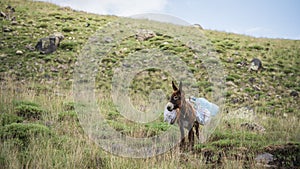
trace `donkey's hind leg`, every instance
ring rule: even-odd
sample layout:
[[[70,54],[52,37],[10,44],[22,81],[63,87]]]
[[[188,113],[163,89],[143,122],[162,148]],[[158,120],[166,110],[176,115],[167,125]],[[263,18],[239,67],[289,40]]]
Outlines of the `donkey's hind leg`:
[[[199,141],[200,138],[199,131],[199,127],[200,127],[199,123],[196,121],[194,124],[195,129],[196,133],[196,136]]]
[[[190,150],[193,150],[194,144],[194,135],[193,126],[189,131],[188,136],[189,142],[189,146]]]

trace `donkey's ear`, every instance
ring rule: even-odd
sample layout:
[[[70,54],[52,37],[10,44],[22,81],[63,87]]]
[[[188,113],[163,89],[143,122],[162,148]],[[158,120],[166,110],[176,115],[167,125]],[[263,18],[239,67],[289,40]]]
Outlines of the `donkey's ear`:
[[[182,92],[182,82],[180,80],[179,87],[179,91]]]
[[[172,82],[172,86],[174,91],[177,91],[178,89],[175,83],[174,82],[173,80]]]

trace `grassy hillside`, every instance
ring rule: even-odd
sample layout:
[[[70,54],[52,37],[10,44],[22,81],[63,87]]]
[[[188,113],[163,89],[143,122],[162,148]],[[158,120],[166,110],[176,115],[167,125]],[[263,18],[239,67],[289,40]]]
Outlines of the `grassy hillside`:
[[[103,150],[87,137],[79,123],[75,109],[72,86],[74,81],[73,75],[77,59],[89,38],[106,25],[119,19],[114,16],[102,16],[73,10],[69,8],[59,7],[49,3],[15,0],[5,0],[0,2],[0,11],[6,11],[6,7],[10,5],[15,8],[16,22],[1,18],[0,55],[0,79],[1,83],[0,102],[0,168],[146,168],[213,168],[217,167],[230,168],[261,168],[254,159],[258,154],[266,152],[273,154],[276,159],[271,164],[285,168],[295,168],[300,167],[300,129],[299,123],[300,113],[300,97],[290,95],[300,92],[300,41],[292,40],[255,38],[247,36],[208,30],[201,30],[210,41],[225,70],[226,78],[226,102],[222,112],[223,119],[205,144],[197,143],[193,151],[174,149],[162,155],[145,159],[132,159],[115,156]],[[197,80],[195,86],[199,91],[198,96],[204,96],[211,99],[214,89],[202,60],[194,56],[195,52],[171,36],[155,30],[156,36],[143,40],[139,40],[134,36],[123,39],[118,46],[114,46],[112,51],[103,57],[99,65],[96,77],[96,91],[102,95],[97,96],[102,107],[100,111],[112,127],[123,134],[134,137],[152,137],[167,130],[171,127],[162,121],[162,117],[152,122],[141,124],[135,123],[121,116],[109,95],[113,76],[114,67],[119,64],[131,54],[137,51],[156,48],[180,56]],[[171,85],[172,75],[157,69],[147,69],[138,74],[130,85],[130,93],[134,106],[141,110],[147,109],[149,104],[148,96],[153,90],[162,89],[166,95],[171,93]],[[29,49],[35,46],[39,39],[48,36],[55,32],[61,32],[65,37],[57,50],[53,54],[45,55]],[[248,71],[250,61],[254,58],[258,58],[262,61],[264,69],[258,72]],[[263,127],[264,131],[242,124],[256,124]],[[130,24],[135,21],[127,19]],[[114,138],[109,136],[108,140]]]

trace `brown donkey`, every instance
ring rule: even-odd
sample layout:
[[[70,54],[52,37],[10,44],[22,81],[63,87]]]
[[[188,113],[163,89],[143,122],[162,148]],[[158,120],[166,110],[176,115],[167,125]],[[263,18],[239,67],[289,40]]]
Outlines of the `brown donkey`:
[[[194,143],[194,134],[193,127],[195,127],[196,133],[197,138],[199,138],[199,124],[196,120],[196,112],[192,105],[185,99],[184,91],[182,89],[182,83],[181,81],[178,88],[173,81],[172,82],[172,86],[174,91],[167,106],[168,111],[176,110],[176,120],[179,126],[181,135],[181,140],[180,147],[183,148],[185,142],[184,139],[184,128],[185,128],[189,131],[188,133],[188,137],[190,149],[193,149]]]

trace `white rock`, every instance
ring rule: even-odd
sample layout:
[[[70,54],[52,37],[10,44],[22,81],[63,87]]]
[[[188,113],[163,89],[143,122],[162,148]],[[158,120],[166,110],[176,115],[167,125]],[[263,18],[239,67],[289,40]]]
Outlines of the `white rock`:
[[[24,53],[20,50],[17,50],[16,53],[18,55],[22,55]]]
[[[230,81],[225,82],[225,85],[228,86],[237,87],[237,86],[234,82]]]

